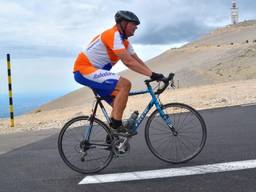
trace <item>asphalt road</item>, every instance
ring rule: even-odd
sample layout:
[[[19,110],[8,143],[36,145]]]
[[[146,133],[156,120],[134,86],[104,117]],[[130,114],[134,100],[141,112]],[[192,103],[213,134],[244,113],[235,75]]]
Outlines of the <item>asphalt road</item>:
[[[251,169],[186,176],[175,177],[160,179],[154,179],[134,181],[127,181],[101,184],[77,185],[85,176],[72,171],[64,164],[59,156],[57,149],[57,132],[54,128],[53,130],[42,131],[30,133],[21,133],[12,135],[0,136],[0,192],[24,192],[35,191],[52,192],[56,191],[69,192],[96,192],[147,191],[154,191],[197,192],[201,191],[214,192],[225,192],[229,191],[236,192],[249,192],[256,191],[256,169]],[[148,170],[183,167],[228,162],[256,159],[256,105],[250,106],[242,106],[200,111],[207,124],[208,136],[206,146],[199,156],[186,164],[178,165],[173,165],[162,162],[150,153],[145,143],[143,132],[144,128],[141,129],[138,135],[131,140],[131,153],[125,157],[114,159],[108,167],[98,174],[118,173],[124,172]]]

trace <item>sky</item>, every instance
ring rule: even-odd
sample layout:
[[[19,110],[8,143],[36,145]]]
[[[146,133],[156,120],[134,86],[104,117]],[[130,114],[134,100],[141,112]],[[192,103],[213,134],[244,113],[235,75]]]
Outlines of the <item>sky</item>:
[[[220,27],[230,24],[230,16],[231,0],[216,0],[212,1],[204,0],[107,0],[35,0],[31,1],[27,0],[0,0],[0,94],[8,94],[7,77],[6,54],[11,53],[13,92],[19,94],[51,94],[55,93],[64,94],[82,87],[73,80],[72,68],[76,56],[89,42],[91,38],[114,25],[114,15],[119,10],[128,10],[132,11],[139,17],[141,22],[135,34],[130,40],[136,52],[143,60],[147,60],[173,47],[178,47],[194,40],[218,27]],[[256,0],[238,0],[239,16],[239,21],[255,19],[256,15],[255,9],[256,5]],[[114,70],[118,71],[124,68],[118,63]]]

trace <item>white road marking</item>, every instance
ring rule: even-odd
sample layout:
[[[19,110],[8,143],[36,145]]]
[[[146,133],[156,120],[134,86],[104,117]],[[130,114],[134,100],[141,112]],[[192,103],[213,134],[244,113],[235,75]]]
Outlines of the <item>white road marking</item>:
[[[256,160],[244,160],[246,161],[241,161],[222,163],[213,164],[196,166],[176,168],[163,169],[157,170],[141,171],[121,173],[107,174],[99,175],[87,176],[78,184],[93,184],[113,182],[140,180],[150,179],[165,178],[183,176],[203,174],[230,171],[231,171],[256,168]]]

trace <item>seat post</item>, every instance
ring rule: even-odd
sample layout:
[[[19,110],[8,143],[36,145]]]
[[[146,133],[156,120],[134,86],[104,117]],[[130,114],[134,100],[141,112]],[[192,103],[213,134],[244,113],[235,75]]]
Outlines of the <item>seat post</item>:
[[[104,106],[101,101],[101,100],[105,100],[103,99],[98,95],[96,91],[92,89],[93,92],[95,96],[96,100],[96,102],[93,113],[93,117],[95,116],[97,109],[98,105],[99,105],[108,123],[112,122],[111,121],[109,116]]]

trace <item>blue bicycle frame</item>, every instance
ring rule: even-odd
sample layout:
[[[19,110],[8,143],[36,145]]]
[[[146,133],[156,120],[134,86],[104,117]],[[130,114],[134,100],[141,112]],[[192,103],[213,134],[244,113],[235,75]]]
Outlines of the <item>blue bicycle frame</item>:
[[[169,127],[172,127],[172,122],[169,116],[165,114],[155,94],[153,89],[152,88],[150,84],[147,84],[147,88],[149,88],[145,91],[130,92],[130,96],[143,94],[147,93],[151,93],[150,94],[152,98],[151,100],[145,109],[141,114],[137,120],[134,127],[132,131],[135,132],[136,132],[142,122],[152,107],[155,105],[159,113],[162,118],[166,123]]]
[[[136,121],[135,125],[132,131],[135,132],[136,132],[142,122],[152,107],[155,105],[159,113],[162,118],[171,129],[172,129],[172,122],[169,116],[165,114],[153,90],[151,85],[149,84],[147,84],[147,90],[145,91],[137,91],[131,92],[130,91],[129,96],[139,95],[143,94],[148,93],[150,94],[152,98],[148,105]],[[99,104],[106,119],[107,119],[108,123],[110,123],[110,118],[103,105],[101,102],[96,102],[96,105],[93,112],[92,117],[96,114],[97,107],[98,105]],[[86,138],[88,138],[88,132],[86,135]]]

